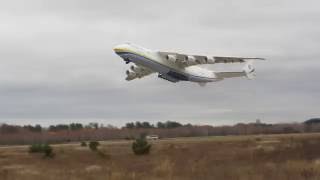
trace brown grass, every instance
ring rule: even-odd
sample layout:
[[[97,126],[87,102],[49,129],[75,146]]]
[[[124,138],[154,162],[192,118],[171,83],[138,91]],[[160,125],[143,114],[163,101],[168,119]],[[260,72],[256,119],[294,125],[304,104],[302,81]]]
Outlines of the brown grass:
[[[3,180],[79,180],[116,180],[124,179],[139,180],[156,180],[161,179],[188,180],[195,179],[202,180],[211,179],[252,180],[281,180],[313,180],[320,179],[320,134],[293,135],[244,136],[209,137],[195,138],[186,138],[163,140],[154,142],[150,155],[142,156],[136,156],[131,152],[131,141],[107,142],[102,142],[99,152],[92,152],[86,147],[80,147],[80,143],[73,145],[57,145],[53,146],[56,155],[53,159],[45,158],[39,154],[28,154],[28,146],[18,147],[0,148],[0,179]]]

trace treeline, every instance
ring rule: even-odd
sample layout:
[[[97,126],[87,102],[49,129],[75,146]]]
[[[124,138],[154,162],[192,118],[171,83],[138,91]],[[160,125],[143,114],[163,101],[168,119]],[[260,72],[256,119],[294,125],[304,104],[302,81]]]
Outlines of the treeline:
[[[152,124],[148,122],[144,122],[136,121],[137,122],[132,122],[126,123],[125,128],[133,129],[134,128],[147,128],[145,129],[152,128],[166,128],[170,129],[171,128],[176,128],[184,126],[193,126],[190,124],[182,125],[181,123],[173,121],[159,122],[155,123],[157,124]]]
[[[40,133],[44,131],[54,132],[63,131],[75,131],[85,129],[94,129],[103,128],[103,125],[99,125],[98,123],[90,123],[86,125],[84,125],[80,123],[72,123],[68,124],[63,124],[51,125],[48,127],[42,127],[42,126],[38,124],[33,126],[34,125],[27,125],[21,126],[17,125],[1,124],[0,127],[0,134],[4,134],[17,133],[23,131],[27,131]],[[107,127],[111,127],[116,128],[110,125]]]
[[[54,131],[54,132],[66,130],[74,131],[78,130],[87,129],[97,129],[104,126],[100,125],[100,127],[98,123],[89,123],[88,125],[84,125],[80,123],[72,123],[70,124],[65,124],[51,125],[49,126],[48,131]]]
[[[55,132],[64,131],[76,131],[86,129],[97,129],[104,128],[114,129],[118,128],[111,125],[108,125],[105,127],[101,124],[95,123],[96,122],[91,122],[90,124],[84,125],[80,123],[60,124],[55,125],[51,125],[48,127],[43,127],[40,125],[26,125],[22,126],[14,125],[2,124],[0,127],[0,133],[2,134],[15,133],[26,130],[32,132],[37,132],[39,133],[43,131]],[[142,122],[138,121],[136,122],[132,122],[128,123],[127,122],[125,126],[121,127],[121,129],[125,128],[132,129],[139,129],[158,128],[169,129],[173,128],[192,126],[191,124],[186,124],[184,125],[178,122],[173,121],[159,122],[155,123],[157,124],[152,124],[148,122]]]
[[[0,129],[0,134],[6,134],[17,133],[21,131],[22,130],[26,130],[32,132],[41,132],[42,130],[42,129],[41,125],[34,125],[36,126],[29,125],[21,126],[15,125],[1,124]]]
[[[162,138],[186,137],[199,136],[213,136],[236,135],[268,134],[295,133],[299,133],[320,132],[320,119],[315,118],[308,120],[303,123],[275,124],[269,124],[257,122],[255,123],[241,123],[231,126],[199,126],[188,124],[183,124],[174,121],[160,122],[153,124],[146,122],[134,122],[128,123],[123,127],[118,128],[110,125],[104,126],[97,123],[90,123],[86,125],[78,123],[52,125],[48,127],[42,127],[39,125],[30,125],[22,126],[3,124],[0,125],[0,145],[11,144],[49,143],[61,143],[77,141],[84,141],[93,140],[95,141],[117,139],[132,139],[137,137],[141,134],[155,134]]]

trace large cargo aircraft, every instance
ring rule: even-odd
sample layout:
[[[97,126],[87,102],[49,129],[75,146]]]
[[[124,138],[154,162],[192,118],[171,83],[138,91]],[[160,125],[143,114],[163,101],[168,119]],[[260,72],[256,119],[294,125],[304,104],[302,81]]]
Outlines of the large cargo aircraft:
[[[130,81],[131,80],[149,75],[153,73],[157,73],[158,77],[172,82],[187,81],[195,82],[202,86],[209,82],[215,82],[223,80],[227,78],[242,77],[246,77],[252,80],[255,76],[255,70],[253,66],[253,60],[265,60],[262,58],[254,58],[232,57],[210,56],[194,55],[190,55],[173,52],[154,51],[129,43],[124,44],[118,45],[114,48],[115,53],[119,55],[126,63],[133,63],[134,65],[130,66],[130,70],[125,71],[127,75],[126,80]],[[244,63],[244,66],[241,71],[227,72],[221,72],[209,70],[198,65],[209,64],[214,64],[216,63]]]

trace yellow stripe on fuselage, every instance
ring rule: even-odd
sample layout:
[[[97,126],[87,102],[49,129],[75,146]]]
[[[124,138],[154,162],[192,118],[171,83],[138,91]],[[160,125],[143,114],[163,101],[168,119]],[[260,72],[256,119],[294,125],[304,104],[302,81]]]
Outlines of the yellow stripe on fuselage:
[[[130,53],[144,57],[148,59],[154,60],[153,59],[149,57],[144,53],[134,51],[130,49],[122,48],[115,48],[114,51],[117,52]]]

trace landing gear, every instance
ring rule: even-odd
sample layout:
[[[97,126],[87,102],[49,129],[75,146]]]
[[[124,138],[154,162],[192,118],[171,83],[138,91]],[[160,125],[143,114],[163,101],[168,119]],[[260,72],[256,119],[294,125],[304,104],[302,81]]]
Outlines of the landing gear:
[[[131,62],[129,58],[127,58],[123,60],[126,62],[124,63],[129,64]]]
[[[158,76],[160,78],[167,80],[171,82],[174,82],[175,83],[179,81],[179,80],[175,78],[168,75],[163,75],[159,73]]]

